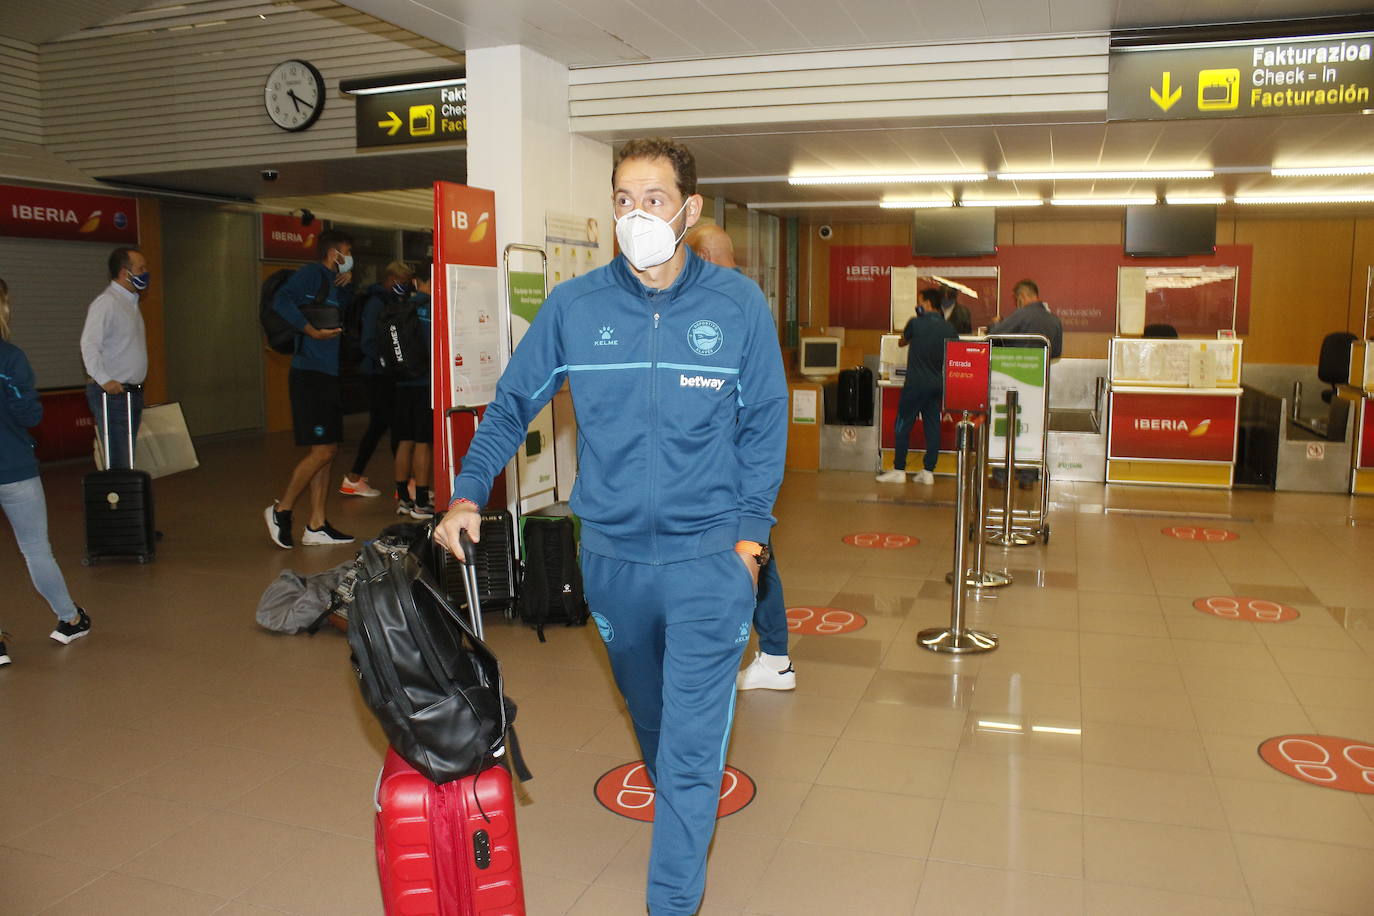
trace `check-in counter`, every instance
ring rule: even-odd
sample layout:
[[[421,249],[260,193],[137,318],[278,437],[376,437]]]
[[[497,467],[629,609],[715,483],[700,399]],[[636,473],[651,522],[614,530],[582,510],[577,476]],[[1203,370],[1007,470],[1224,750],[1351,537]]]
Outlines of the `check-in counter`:
[[[1236,457],[1242,346],[1239,340],[1117,338],[1112,339],[1109,368],[1107,463],[1106,480],[1113,483],[1230,488],[1233,483]]]

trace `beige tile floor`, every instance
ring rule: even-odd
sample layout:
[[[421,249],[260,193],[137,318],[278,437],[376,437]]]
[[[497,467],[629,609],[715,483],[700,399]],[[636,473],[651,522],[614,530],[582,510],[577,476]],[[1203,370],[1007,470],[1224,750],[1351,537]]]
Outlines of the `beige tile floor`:
[[[958,660],[917,649],[915,631],[948,619],[952,485],[879,487],[861,473],[790,474],[781,497],[776,538],[789,604],[841,606],[868,616],[866,628],[845,636],[795,638],[799,690],[742,695],[730,761],[757,781],[757,800],[719,823],[703,916],[786,914],[1374,914],[1374,798],[1304,785],[1267,767],[1255,750],[1276,734],[1318,732],[1374,741],[1374,503],[1333,496],[1056,485],[1050,544],[988,554],[1019,581],[970,605],[971,621],[1003,636],[996,653]],[[202,469],[158,482],[159,521],[168,535],[155,565],[80,566],[79,465],[47,470],[54,543],[75,595],[94,615],[94,635],[66,649],[47,641],[48,612],[29,589],[19,554],[0,537],[0,580],[8,584],[1,617],[16,664],[0,673],[0,910],[2,914],[378,914],[370,801],[383,742],[359,699],[340,636],[280,637],[257,630],[252,615],[260,589],[283,567],[317,571],[347,558],[348,548],[280,551],[268,546],[259,516],[295,455],[281,435],[202,445]],[[528,631],[490,622],[520,714],[519,730],[536,776],[518,813],[531,916],[640,914],[649,828],[606,812],[591,795],[594,778],[636,753],[593,629],[555,630],[543,646]],[[1301,619],[1271,626],[1217,619],[1193,610],[1192,599],[1213,593],[1266,597],[1298,607]],[[333,521],[346,530],[372,534],[390,520],[390,500],[334,500]],[[904,550],[858,550],[839,540],[854,531],[908,532],[922,542]],[[1159,534],[1170,524],[1206,524],[1240,533],[1232,543],[1182,543]]]

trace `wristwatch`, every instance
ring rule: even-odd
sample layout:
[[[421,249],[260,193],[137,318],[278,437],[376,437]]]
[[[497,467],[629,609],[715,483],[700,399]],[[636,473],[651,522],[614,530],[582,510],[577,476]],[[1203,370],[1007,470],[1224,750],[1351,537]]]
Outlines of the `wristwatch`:
[[[748,540],[739,540],[734,548],[737,553],[751,557],[760,568],[764,566],[771,560],[771,550],[770,545]]]

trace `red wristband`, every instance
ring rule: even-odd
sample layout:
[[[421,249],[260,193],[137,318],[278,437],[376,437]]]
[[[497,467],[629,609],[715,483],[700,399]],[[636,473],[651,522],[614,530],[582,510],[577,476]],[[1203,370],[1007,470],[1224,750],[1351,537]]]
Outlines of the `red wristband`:
[[[476,503],[468,499],[462,497],[453,499],[449,506],[449,511],[453,510],[457,507],[463,504],[470,506],[474,510],[478,510],[479,508]]]

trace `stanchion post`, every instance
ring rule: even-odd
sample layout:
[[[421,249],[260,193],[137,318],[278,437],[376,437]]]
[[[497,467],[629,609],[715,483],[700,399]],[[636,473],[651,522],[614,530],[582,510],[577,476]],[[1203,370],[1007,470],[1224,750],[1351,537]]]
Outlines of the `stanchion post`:
[[[974,470],[970,483],[972,487],[972,520],[968,526],[973,543],[971,566],[966,575],[966,584],[972,588],[991,588],[1002,587],[1012,584],[1013,578],[1004,571],[993,571],[985,569],[985,551],[984,546],[986,518],[986,481],[988,465],[990,430],[986,418],[984,423],[977,424]],[[953,583],[955,574],[952,570],[945,577],[946,582]]]
[[[928,628],[918,632],[918,643],[926,649],[937,652],[956,654],[969,654],[989,651],[997,647],[997,635],[966,629],[964,624],[968,571],[966,562],[970,506],[969,498],[975,461],[973,437],[975,428],[966,411],[964,417],[957,425],[958,469],[955,504],[954,575],[951,604],[951,622],[949,628]]]
[[[1002,530],[991,535],[987,540],[991,543],[1002,546],[1027,546],[1035,542],[1035,537],[1013,531],[1014,499],[1015,484],[1014,480],[1016,441],[1019,430],[1019,418],[1018,393],[1015,388],[1009,388],[1006,393],[1006,408],[1005,489],[1003,509]]]

